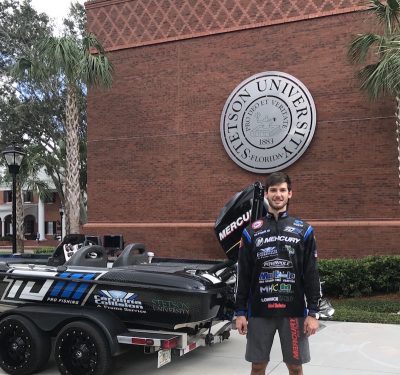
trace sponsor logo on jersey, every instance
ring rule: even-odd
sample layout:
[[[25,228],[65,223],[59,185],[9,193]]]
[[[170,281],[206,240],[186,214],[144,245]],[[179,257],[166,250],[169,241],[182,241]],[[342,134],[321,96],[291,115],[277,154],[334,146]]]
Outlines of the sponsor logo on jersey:
[[[293,223],[293,225],[300,227],[304,227],[304,222],[300,220],[295,220]]]
[[[278,253],[278,251],[276,247],[269,247],[261,249],[257,253],[257,259],[261,259],[266,258],[271,256],[279,254]]]
[[[258,247],[259,247],[263,245],[264,241],[265,240],[261,237],[259,238],[257,238],[255,242],[257,248]]]
[[[264,230],[257,232],[254,233],[254,237],[257,237],[263,234],[271,232],[270,231],[270,229],[265,229],[267,230]]]
[[[290,295],[280,295],[278,298],[279,301],[282,302],[293,302],[294,300],[294,296]]]
[[[292,246],[288,245],[285,245],[285,249],[288,253],[288,254],[292,256],[293,255],[295,254],[295,250]]]
[[[283,303],[268,303],[268,305],[267,305],[269,309],[282,309],[286,308],[287,305]]]
[[[291,293],[291,286],[290,284],[282,283],[278,283],[274,284],[268,285],[261,287],[260,288],[260,293],[271,293],[276,292],[287,293]]]
[[[277,302],[279,301],[279,297],[265,297],[267,298],[262,298],[261,302]]]
[[[293,237],[285,236],[279,235],[281,236],[272,236],[264,239],[264,243],[268,243],[277,241],[281,242],[285,242],[292,243],[296,244],[300,242],[300,239]]]
[[[252,229],[255,230],[256,230],[262,227],[263,223],[263,221],[261,220],[257,220],[259,221],[255,221],[252,225]]]
[[[293,265],[291,261],[283,259],[277,258],[275,258],[275,259],[267,261],[264,262],[263,265],[264,268],[292,268]]]
[[[295,274],[291,272],[286,272],[278,270],[273,270],[275,271],[267,272],[261,272],[259,278],[260,281],[273,280],[280,280],[284,279],[284,281],[289,282],[294,282],[295,278]]]
[[[290,226],[286,226],[283,230],[285,232],[297,234],[300,234],[301,233],[301,229]]]

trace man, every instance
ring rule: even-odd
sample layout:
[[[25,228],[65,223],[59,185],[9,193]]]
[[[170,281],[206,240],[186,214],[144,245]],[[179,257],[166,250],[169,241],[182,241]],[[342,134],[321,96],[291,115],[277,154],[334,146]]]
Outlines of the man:
[[[265,196],[268,202],[268,213],[263,219],[253,222],[243,232],[239,251],[237,292],[236,299],[236,326],[240,334],[247,334],[246,360],[252,363],[251,375],[264,375],[267,366],[275,332],[279,332],[283,357],[290,375],[303,375],[302,364],[310,361],[308,338],[319,328],[317,307],[320,296],[320,285],[317,264],[317,251],[312,227],[304,221],[289,216],[287,210],[289,200],[292,196],[290,176],[281,172],[275,172],[267,177],[265,189]]]

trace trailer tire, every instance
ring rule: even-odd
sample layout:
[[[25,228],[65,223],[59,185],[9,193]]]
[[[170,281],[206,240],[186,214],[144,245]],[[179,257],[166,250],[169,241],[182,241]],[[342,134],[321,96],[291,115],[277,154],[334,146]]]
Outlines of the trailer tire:
[[[112,359],[108,343],[104,335],[99,328],[95,324],[84,321],[75,321],[67,325],[61,330],[57,336],[55,344],[54,356],[60,373],[66,375],[102,375],[109,374],[112,362]]]
[[[7,373],[15,375],[25,375],[33,373],[39,370],[47,362],[50,355],[51,347],[50,336],[38,328],[35,324],[25,317],[17,315],[10,315],[0,321],[0,367]]]

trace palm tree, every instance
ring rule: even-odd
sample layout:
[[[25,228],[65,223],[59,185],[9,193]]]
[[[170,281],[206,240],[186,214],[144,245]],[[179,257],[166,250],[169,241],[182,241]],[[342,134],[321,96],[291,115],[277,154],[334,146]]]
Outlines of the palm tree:
[[[102,46],[93,33],[84,33],[82,40],[72,36],[49,37],[40,43],[33,56],[19,59],[12,70],[17,77],[27,73],[35,79],[41,80],[53,77],[63,78],[66,92],[65,126],[66,140],[66,171],[64,191],[65,195],[65,214],[67,226],[66,233],[80,233],[80,227],[80,163],[79,140],[79,92],[86,86],[97,86],[110,87],[112,80],[112,66],[106,56]]]
[[[354,64],[367,64],[358,73],[361,83],[361,89],[365,90],[373,100],[381,96],[388,95],[396,98],[396,136],[398,152],[399,172],[399,189],[400,187],[400,0],[388,0],[384,3],[379,0],[370,0],[370,10],[376,17],[383,30],[383,34],[367,33],[358,35],[352,42],[348,51],[348,58]]]

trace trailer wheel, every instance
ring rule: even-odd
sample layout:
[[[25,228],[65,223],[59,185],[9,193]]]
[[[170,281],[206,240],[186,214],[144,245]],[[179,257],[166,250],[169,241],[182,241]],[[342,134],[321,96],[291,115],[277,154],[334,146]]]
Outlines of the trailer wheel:
[[[23,375],[30,374],[40,369],[47,361],[49,357],[51,349],[50,337],[27,318],[17,315],[10,315],[0,321],[0,367],[7,373],[15,375]]]
[[[109,345],[99,328],[93,324],[88,322],[80,322],[76,321],[65,326],[59,333],[56,338],[54,356],[60,373],[66,375],[100,375],[109,374],[112,361]]]

